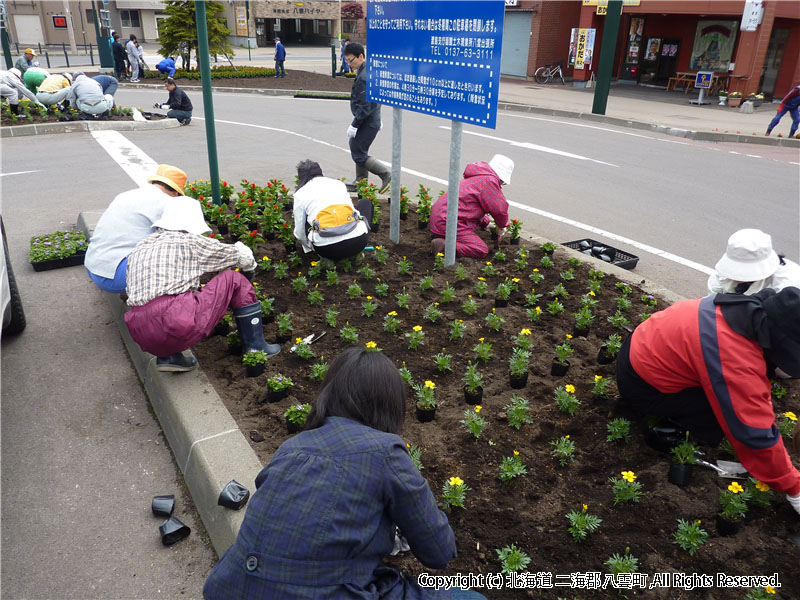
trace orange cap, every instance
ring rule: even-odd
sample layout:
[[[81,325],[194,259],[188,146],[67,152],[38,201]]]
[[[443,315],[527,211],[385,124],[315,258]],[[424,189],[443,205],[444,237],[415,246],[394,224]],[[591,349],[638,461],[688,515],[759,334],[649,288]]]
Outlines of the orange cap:
[[[148,179],[148,183],[159,182],[163,183],[179,193],[180,195],[184,195],[184,189],[187,179],[187,174],[175,166],[164,164],[158,166],[156,174]]]

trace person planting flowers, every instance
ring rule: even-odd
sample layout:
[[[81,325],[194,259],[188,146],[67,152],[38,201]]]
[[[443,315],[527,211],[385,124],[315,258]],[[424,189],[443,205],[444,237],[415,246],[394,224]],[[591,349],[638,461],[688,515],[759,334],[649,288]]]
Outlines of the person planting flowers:
[[[350,598],[415,599],[449,598],[478,600],[485,597],[473,591],[422,589],[414,579],[381,562],[392,552],[398,527],[417,559],[428,568],[442,569],[456,556],[455,536],[444,513],[437,506],[433,493],[409,454],[409,448],[400,437],[405,413],[405,387],[394,363],[382,353],[352,346],[340,354],[331,364],[301,432],[284,442],[256,478],[256,490],[249,502],[238,536],[211,572],[202,591],[206,599],[243,598],[346,599]]]
[[[785,492],[792,507],[800,514],[800,473],[792,464],[775,421],[768,372],[780,368],[792,377],[800,377],[800,288],[787,287],[778,292],[768,288],[752,295],[724,294],[679,302],[647,319],[625,340],[617,357],[616,371],[619,390],[623,400],[642,414],[669,417],[682,428],[690,430],[697,440],[716,445],[726,436],[744,466],[752,476],[779,491]]]
[[[502,185],[510,184],[515,162],[503,155],[497,154],[488,162],[479,162],[467,164],[459,187],[458,208],[458,220],[456,238],[456,257],[482,258],[488,255],[489,250],[486,244],[475,231],[479,227],[486,229],[493,218],[497,229],[497,244],[499,245],[509,221],[508,212],[509,205],[501,189]],[[447,214],[447,194],[445,193],[436,200],[431,208],[429,228],[434,237],[432,241],[433,253],[444,252]]]

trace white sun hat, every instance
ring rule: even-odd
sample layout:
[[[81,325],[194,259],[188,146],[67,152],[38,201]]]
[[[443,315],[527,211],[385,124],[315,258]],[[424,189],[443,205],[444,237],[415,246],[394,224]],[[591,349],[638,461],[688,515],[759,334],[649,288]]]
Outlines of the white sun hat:
[[[186,231],[193,234],[200,235],[211,231],[205,221],[200,203],[196,200],[185,196],[179,196],[167,200],[162,215],[153,225],[158,228],[175,231]]]
[[[503,182],[507,185],[511,183],[511,176],[514,169],[514,162],[509,158],[501,154],[497,154],[490,160],[489,165]]]
[[[719,276],[735,281],[744,282],[760,281],[774,274],[780,265],[780,259],[772,247],[771,236],[757,229],[742,229],[731,235],[728,241],[726,252],[714,267]]]

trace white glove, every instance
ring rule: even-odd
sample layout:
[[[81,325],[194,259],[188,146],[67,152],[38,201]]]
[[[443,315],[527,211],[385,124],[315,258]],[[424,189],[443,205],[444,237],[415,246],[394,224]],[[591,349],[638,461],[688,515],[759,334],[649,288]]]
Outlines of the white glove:
[[[348,138],[352,138],[356,137],[358,129],[350,125],[348,128],[347,132]]]
[[[238,254],[238,266],[244,271],[252,271],[256,269],[256,264],[252,250],[240,241],[237,241],[234,245]]]
[[[166,110],[170,108],[170,105],[168,104],[161,104],[160,107],[161,109]]]
[[[382,130],[383,124],[382,119],[380,122],[379,131]]]
[[[787,494],[786,497],[789,502],[798,514],[800,514],[800,494],[793,496]]]
[[[38,61],[33,61],[32,65],[36,67],[38,67],[40,66],[40,62]]]

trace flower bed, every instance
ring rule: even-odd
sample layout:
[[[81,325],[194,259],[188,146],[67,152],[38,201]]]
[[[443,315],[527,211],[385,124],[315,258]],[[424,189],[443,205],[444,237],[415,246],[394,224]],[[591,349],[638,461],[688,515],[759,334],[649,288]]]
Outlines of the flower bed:
[[[279,329],[292,335],[280,354],[268,360],[264,375],[247,379],[239,358],[228,355],[225,337],[214,336],[192,348],[211,381],[264,464],[287,437],[285,415],[289,407],[314,400],[328,361],[351,342],[389,355],[410,383],[404,437],[437,498],[447,509],[460,554],[442,573],[498,573],[504,568],[549,574],[551,590],[485,591],[489,598],[619,598],[619,590],[557,588],[577,572],[588,586],[611,571],[635,568],[653,583],[653,574],[667,572],[780,576],[779,598],[800,597],[796,571],[798,547],[787,539],[798,530],[798,519],[780,493],[762,506],[752,506],[737,535],[721,538],[714,524],[722,493],[731,482],[697,466],[690,485],[681,488],[667,481],[670,457],[645,445],[640,422],[617,402],[613,363],[598,365],[598,352],[611,335],[623,336],[646,315],[666,307],[662,301],[568,256],[560,246],[549,256],[537,245],[503,246],[501,256],[492,251],[486,260],[459,260],[458,268],[443,269],[443,258],[430,256],[429,232],[417,228],[415,210],[401,224],[401,243],[395,247],[388,239],[388,209],[371,241],[375,245],[362,264],[340,263],[335,269],[314,255],[288,254],[279,236],[291,216],[281,181],[262,187],[245,180],[240,193],[225,185],[231,204],[223,220],[206,205],[207,215],[227,224],[243,220],[241,209],[252,210],[257,233],[240,228],[234,238],[267,240],[254,242],[260,267],[254,283],[263,304],[278,316],[264,328],[267,339],[273,341]],[[743,598],[746,589],[683,590],[667,585],[638,595],[650,598]],[[798,386],[793,382],[774,389],[776,411],[800,413]],[[271,404],[267,398],[267,379],[280,374],[294,381],[287,398]],[[465,376],[469,367],[480,375],[481,400],[478,405],[465,403]],[[409,554],[387,560],[413,575],[428,571]],[[424,424],[416,419],[417,402],[432,398],[437,406],[434,419]],[[512,390],[510,375],[512,353],[515,371],[527,360],[527,384]],[[297,339],[324,331],[328,335],[303,348],[302,356],[287,351]],[[550,375],[555,356],[570,364],[565,376]],[[494,307],[499,285],[509,287],[506,307]],[[697,528],[710,535],[692,554],[683,548],[701,536]],[[706,460],[732,459],[720,449],[706,449]],[[579,320],[590,329],[583,337],[574,332]]]
[[[81,112],[72,107],[63,112],[55,106],[49,110],[45,107],[23,99],[20,103],[20,115],[14,115],[11,111],[7,102],[3,101],[0,107],[0,126],[10,126],[73,121],[77,120]],[[132,121],[133,109],[129,107],[115,106],[110,112],[109,120],[120,121]],[[146,113],[156,120],[167,118],[163,115]]]
[[[220,65],[210,67],[211,79],[242,79],[272,77],[276,74],[274,68],[247,66],[237,66],[235,69],[229,65]],[[200,80],[202,79],[200,71],[196,70],[189,70],[177,69],[173,78],[176,79],[185,79]],[[144,72],[144,79],[164,79],[166,75],[156,70]]]
[[[83,264],[86,250],[86,240],[84,234],[76,229],[66,232],[58,232],[31,237],[31,248],[29,254],[29,259],[35,271],[41,271]]]

